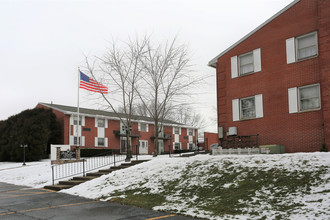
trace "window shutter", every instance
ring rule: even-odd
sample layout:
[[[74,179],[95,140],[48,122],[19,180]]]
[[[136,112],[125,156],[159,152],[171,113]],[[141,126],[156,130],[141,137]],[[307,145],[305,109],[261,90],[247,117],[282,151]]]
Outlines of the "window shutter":
[[[179,129],[179,135],[181,135],[181,126]]]
[[[98,145],[98,137],[95,137],[95,147],[99,146]]]
[[[82,118],[82,123],[81,121],[83,127],[84,125],[85,127],[85,116],[81,116]]]
[[[141,131],[141,123],[138,123],[138,131]]]
[[[74,145],[74,136],[70,135],[69,145],[70,143],[70,145]]]
[[[98,127],[98,118],[95,117],[94,120],[95,118],[95,127]]]
[[[298,112],[298,100],[297,91],[297,87],[293,87],[295,88],[289,88],[288,91],[289,113],[294,113]]]
[[[81,146],[85,146],[85,136],[81,136]]]
[[[256,112],[256,118],[262,118],[263,116],[263,99],[262,94],[257,95],[255,96]]]
[[[105,128],[108,128],[108,119],[104,119],[105,121]]]
[[[107,147],[108,147],[108,138],[104,138],[104,146]]]
[[[232,100],[232,107],[233,121],[239,121],[239,99],[236,99]]]
[[[259,48],[253,51],[254,63],[254,72],[258,72],[261,71],[261,49]]]
[[[295,38],[290,38],[286,40],[286,52],[287,60],[287,64],[294,63],[296,61],[295,52]]]
[[[231,74],[232,78],[234,78],[238,77],[238,69],[237,58],[238,60],[237,56],[233,56],[235,57],[231,57]]]
[[[70,117],[70,125],[74,125],[74,116],[72,114]]]
[[[193,136],[195,136],[195,129],[193,129]]]
[[[146,124],[146,132],[149,132],[149,124]]]
[[[175,134],[175,127],[173,127],[173,134]]]

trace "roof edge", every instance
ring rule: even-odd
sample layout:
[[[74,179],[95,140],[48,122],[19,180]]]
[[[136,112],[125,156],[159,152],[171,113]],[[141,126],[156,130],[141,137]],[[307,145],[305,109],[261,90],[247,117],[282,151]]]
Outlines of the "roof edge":
[[[193,127],[194,126],[178,123],[173,122],[175,121],[168,120],[168,122],[163,122],[163,125],[167,126],[178,127],[194,129],[198,129],[199,128]],[[52,104],[40,102],[37,104],[43,105],[50,108],[58,111],[64,113],[62,114],[69,115],[76,114],[76,112],[68,111],[52,106]],[[100,115],[95,115],[83,113],[80,113],[81,115],[90,117],[94,117],[96,116],[106,118],[112,120],[120,120],[120,118],[119,117],[115,117]],[[136,119],[132,119],[132,122],[140,122],[144,123],[153,124],[152,121],[140,120]],[[94,110],[99,111],[99,110],[93,109],[85,108],[83,109]],[[72,106],[64,106],[66,107],[74,107]],[[133,116],[137,116],[139,115],[135,115]],[[100,111],[104,111],[102,110],[100,110]],[[65,105],[61,105],[63,106]],[[151,118],[150,116],[149,118]]]
[[[208,66],[215,68],[216,68],[217,60],[232,49],[245,40],[262,28],[269,23],[286,11],[297,3],[301,1],[299,0],[295,0],[292,2],[274,15],[268,19],[256,28],[250,32],[238,41],[225,50],[221,53],[208,62]]]

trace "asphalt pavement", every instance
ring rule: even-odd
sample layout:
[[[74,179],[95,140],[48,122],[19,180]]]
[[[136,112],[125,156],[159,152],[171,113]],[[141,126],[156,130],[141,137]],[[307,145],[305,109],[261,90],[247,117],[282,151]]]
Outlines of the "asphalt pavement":
[[[19,186],[0,182],[0,219],[21,220],[27,220],[46,219],[59,220],[76,219],[87,220],[96,219],[100,220],[104,219],[111,220],[154,220],[158,219],[171,220],[191,220],[192,218],[177,215],[169,213],[153,211],[136,207],[117,204],[116,203],[104,202],[96,200],[92,200],[80,197],[44,189],[37,189],[24,186]]]

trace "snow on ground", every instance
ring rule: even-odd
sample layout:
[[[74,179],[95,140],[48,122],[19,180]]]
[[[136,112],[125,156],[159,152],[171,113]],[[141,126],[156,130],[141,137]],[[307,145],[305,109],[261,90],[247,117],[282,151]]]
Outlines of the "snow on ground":
[[[205,184],[210,176],[196,175],[203,172],[215,164],[219,164],[219,168],[223,169],[224,166],[231,167],[235,169],[250,168],[256,167],[260,170],[265,171],[277,168],[286,170],[293,173],[296,171],[313,172],[317,172],[321,167],[325,167],[327,173],[322,177],[325,181],[325,183],[313,186],[310,194],[304,194],[298,193],[294,195],[289,195],[287,199],[302,205],[302,212],[296,211],[289,214],[289,219],[330,219],[330,212],[329,208],[330,200],[330,153],[297,153],[295,154],[269,155],[223,155],[219,156],[201,155],[187,158],[160,156],[153,158],[149,157],[151,161],[139,164],[135,166],[108,174],[61,192],[85,197],[93,199],[110,200],[113,193],[127,189],[132,189],[139,187],[150,189],[150,193],[159,194],[163,193],[162,183],[178,179],[182,179],[182,174],[188,167],[194,164],[203,164],[192,171],[192,178],[187,182],[182,182],[187,188],[197,186],[201,184]],[[20,185],[24,185],[34,187],[40,187],[51,184],[51,168],[49,159],[44,161],[27,163],[26,167],[19,163],[0,163],[0,181]],[[187,205],[191,201],[198,199],[194,197],[178,205],[174,202],[181,199],[176,195],[166,198],[172,202],[167,202],[161,206],[154,207],[155,210],[176,210],[181,213],[202,218],[221,219],[220,217],[212,216],[209,212],[197,210]],[[260,207],[255,207],[251,206],[246,208],[263,214],[260,216],[272,216],[272,211],[268,209],[269,205],[262,201]],[[258,201],[258,193],[264,196],[270,193],[265,186],[265,189],[257,193],[253,200]],[[227,183],[221,188],[228,188],[236,184],[239,179],[237,179],[231,183]],[[236,215],[235,218],[240,219],[252,218],[248,215]],[[232,220],[234,216],[223,216]],[[216,179],[218,174],[213,174]],[[244,178],[243,175],[238,178]]]
[[[50,160],[43,160],[39,162],[27,162],[24,167],[20,161],[20,163],[8,162],[0,162],[0,182],[4,182],[13,184],[17,185],[21,185],[28,186],[36,188],[40,188],[46,185],[51,185],[52,180],[51,179],[51,167]]]

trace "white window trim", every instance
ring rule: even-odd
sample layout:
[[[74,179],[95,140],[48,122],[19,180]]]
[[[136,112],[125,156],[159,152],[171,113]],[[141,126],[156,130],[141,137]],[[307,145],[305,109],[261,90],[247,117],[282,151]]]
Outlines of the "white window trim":
[[[261,48],[258,48],[256,49],[240,55],[231,57],[231,77],[234,78],[246,76],[251,74],[259,72],[262,70],[261,59]],[[242,56],[249,54],[250,53],[252,53],[253,59],[253,65],[254,69],[253,71],[248,73],[240,74],[240,63],[239,65],[240,60],[239,57]]]
[[[232,100],[232,111],[233,121],[240,121],[251,120],[255,119],[262,118],[264,117],[263,110],[263,96],[262,94],[258,94],[258,95],[241,98]],[[253,97],[255,98],[255,108],[256,116],[254,117],[246,118],[242,118],[241,104],[241,100],[244,99],[250,98]]]
[[[255,96],[251,96],[247,97],[241,98],[239,100],[240,117],[240,120],[244,120],[255,119],[256,117],[256,100]],[[248,99],[252,99],[250,98],[254,98],[255,116],[251,117],[245,117],[243,118],[242,103],[243,100]]]
[[[290,114],[295,113],[300,113],[304,112],[317,111],[321,109],[322,108],[321,103],[321,96],[320,85],[319,83],[315,83],[317,84],[305,85],[305,86],[289,88],[288,91],[289,110],[289,112]],[[315,87],[313,86],[317,86],[318,88],[319,106],[321,107],[311,109],[301,110],[300,101],[300,94],[299,89],[311,87]]]
[[[286,48],[287,64],[289,64],[302,61],[313,58],[318,57],[319,53],[318,48],[318,35],[317,31],[314,31],[309,33],[295,37],[294,37],[287,39],[286,40]],[[315,35],[316,45],[316,55],[300,59],[298,59],[298,42],[299,38],[302,38],[307,36],[309,35]]]
[[[318,39],[317,32],[315,31],[310,33],[309,33],[299,36],[295,38],[295,42],[296,48],[295,47],[296,58],[296,62],[301,61],[316,57],[318,56]],[[298,58],[298,40],[305,37],[310,36],[312,36],[313,34],[315,38],[316,50],[316,54],[311,56],[299,59]]]

